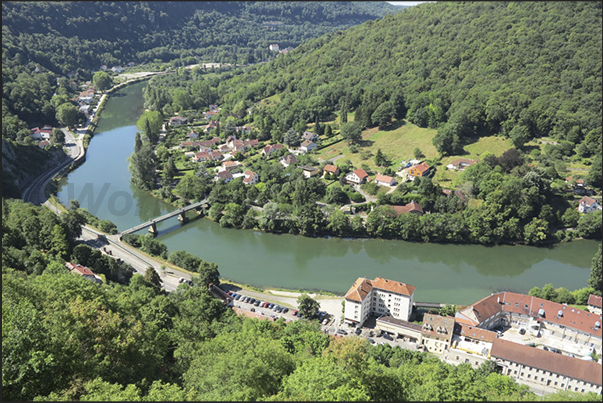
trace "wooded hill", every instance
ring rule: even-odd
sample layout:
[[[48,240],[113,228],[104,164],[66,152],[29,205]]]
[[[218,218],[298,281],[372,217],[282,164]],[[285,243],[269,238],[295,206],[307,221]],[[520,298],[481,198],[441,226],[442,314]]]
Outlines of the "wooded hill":
[[[355,119],[365,127],[377,126],[375,112],[379,107],[392,117],[406,117],[418,126],[439,128],[434,143],[442,155],[462,153],[462,146],[477,136],[497,134],[511,137],[515,146],[520,147],[532,137],[550,136],[566,147],[570,156],[574,151],[584,158],[600,153],[602,114],[601,84],[602,36],[601,3],[579,2],[442,2],[421,4],[377,21],[370,21],[342,32],[331,33],[303,44],[291,52],[247,74],[233,79],[232,84],[223,83],[225,107],[233,108],[244,99],[255,101],[280,93],[280,102],[266,111],[284,133],[301,119],[312,123],[317,116],[323,121],[332,113],[341,110],[355,111]]]
[[[160,2],[2,2],[3,48],[9,59],[16,58],[20,64],[36,63],[55,73],[65,73],[79,68],[98,69],[103,63],[109,66],[131,62],[141,63],[161,59],[164,63],[179,57],[199,56],[215,62],[234,63],[260,61],[270,54],[269,43],[278,43],[281,48],[294,47],[306,40],[317,37],[325,33],[347,28],[401,9],[383,2],[202,2]]]

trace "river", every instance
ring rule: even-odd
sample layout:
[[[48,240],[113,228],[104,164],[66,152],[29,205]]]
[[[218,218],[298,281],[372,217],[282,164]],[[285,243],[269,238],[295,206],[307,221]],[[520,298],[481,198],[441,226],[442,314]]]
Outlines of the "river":
[[[548,283],[573,290],[587,286],[591,262],[599,242],[582,240],[543,248],[523,246],[495,246],[409,243],[402,241],[371,239],[311,238],[286,234],[272,234],[255,231],[224,228],[208,219],[201,219],[182,225],[174,218],[158,224],[159,238],[171,250],[185,250],[217,265],[223,278],[254,286],[329,291],[344,294],[358,277],[382,277],[416,286],[415,301],[469,304],[500,290],[527,293],[530,288]],[[120,90],[109,99],[88,150],[86,162],[69,175],[60,186],[58,197],[65,206],[70,199],[77,199],[81,205],[100,218],[113,221],[121,231],[173,210],[172,206],[131,185],[127,159],[133,150],[137,119],[143,111],[142,90],[146,84],[144,80]]]

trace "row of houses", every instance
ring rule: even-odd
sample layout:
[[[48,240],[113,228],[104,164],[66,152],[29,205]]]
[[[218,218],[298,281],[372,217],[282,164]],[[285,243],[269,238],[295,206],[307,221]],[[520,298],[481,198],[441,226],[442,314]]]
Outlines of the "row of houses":
[[[424,314],[422,325],[409,322],[413,308],[415,287],[404,283],[377,277],[373,280],[359,277],[346,294],[344,302],[344,322],[361,327],[370,315],[377,316],[375,328],[388,332],[417,345],[419,349],[435,354],[445,361],[453,364],[468,363],[475,368],[489,360],[494,361],[504,374],[523,384],[546,387],[556,390],[569,390],[583,393],[590,392],[601,394],[602,380],[601,360],[594,363],[587,353],[591,351],[601,352],[602,345],[601,328],[601,297],[590,295],[588,303],[589,310],[585,311],[562,304],[518,293],[506,292],[495,293],[457,312],[455,317]],[[516,331],[520,335],[530,328],[534,334],[524,339],[514,337]],[[525,344],[532,339],[542,340],[542,347]],[[562,346],[561,349],[547,348],[545,344]],[[577,357],[571,352],[583,351],[583,357]],[[513,329],[503,333],[500,329]]]

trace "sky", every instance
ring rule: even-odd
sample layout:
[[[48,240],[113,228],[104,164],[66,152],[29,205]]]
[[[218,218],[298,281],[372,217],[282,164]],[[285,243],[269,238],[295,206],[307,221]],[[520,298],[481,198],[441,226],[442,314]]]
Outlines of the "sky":
[[[426,1],[386,1],[389,3],[395,5],[409,6],[413,6],[418,4],[428,2]]]

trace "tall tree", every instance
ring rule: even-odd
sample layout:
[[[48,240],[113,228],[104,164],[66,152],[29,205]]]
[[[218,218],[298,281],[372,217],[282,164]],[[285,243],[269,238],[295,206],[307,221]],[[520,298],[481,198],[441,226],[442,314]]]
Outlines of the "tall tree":
[[[93,79],[93,83],[96,88],[100,91],[105,91],[109,89],[113,83],[113,80],[111,76],[107,73],[103,71],[99,71],[94,74]]]
[[[157,288],[161,288],[161,285],[163,281],[160,277],[156,270],[152,267],[149,266],[146,270],[145,273],[144,278],[147,282],[152,284]]]

